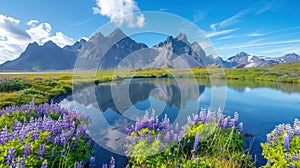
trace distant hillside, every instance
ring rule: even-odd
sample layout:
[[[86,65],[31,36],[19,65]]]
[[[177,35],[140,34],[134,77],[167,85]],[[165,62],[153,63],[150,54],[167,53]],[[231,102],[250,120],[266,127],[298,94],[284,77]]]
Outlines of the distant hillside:
[[[231,57],[224,61],[223,62],[224,67],[231,68],[240,68],[244,67],[247,68],[260,67],[273,65],[285,63],[299,62],[300,60],[300,56],[294,53],[287,54],[281,57],[272,57],[274,58],[269,57],[257,56],[248,54],[244,52],[241,52],[236,55]]]
[[[51,41],[46,42],[44,45],[40,46],[36,42],[29,44],[25,50],[17,59],[3,63],[0,67],[1,69],[20,70],[58,70],[73,69],[75,61],[78,55],[79,50],[85,42],[85,39],[75,43],[74,45],[61,48]]]

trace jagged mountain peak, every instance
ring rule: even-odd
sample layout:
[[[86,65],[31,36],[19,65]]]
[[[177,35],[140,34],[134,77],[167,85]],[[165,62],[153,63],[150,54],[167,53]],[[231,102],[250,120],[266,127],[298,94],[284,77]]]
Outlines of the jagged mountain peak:
[[[173,36],[168,36],[165,41],[165,42],[169,43],[167,42],[172,42],[174,40]]]
[[[120,28],[116,28],[113,32],[108,35],[107,38],[117,38],[121,39],[127,37],[127,36]]]
[[[30,47],[38,47],[40,45],[38,43],[34,41],[35,42],[33,42],[29,44],[28,44],[27,48]]]
[[[191,45],[193,49],[198,49],[202,48],[198,42],[193,42],[195,43],[191,43],[193,44]]]
[[[60,47],[58,45],[51,40],[47,41],[46,44],[45,42],[43,46],[46,47]]]
[[[247,56],[249,56],[249,54],[245,52],[241,52],[243,51],[239,52],[236,56],[242,57]]]
[[[294,53],[289,53],[283,56],[297,56],[295,57],[299,56],[299,55],[293,52]]]
[[[180,33],[176,38],[176,39],[184,42],[188,42],[187,37],[185,33]]]
[[[105,39],[105,37],[102,33],[98,32],[96,33],[88,40],[89,42],[98,41],[104,39]]]
[[[85,43],[87,41],[85,39],[81,39],[77,41],[75,42],[77,43]]]
[[[242,57],[247,57],[250,55],[247,53],[242,51],[240,52],[235,55],[228,58],[228,60],[230,60],[239,58],[240,59]]]
[[[81,39],[77,41],[71,46],[77,46],[84,45],[87,41],[85,39]]]

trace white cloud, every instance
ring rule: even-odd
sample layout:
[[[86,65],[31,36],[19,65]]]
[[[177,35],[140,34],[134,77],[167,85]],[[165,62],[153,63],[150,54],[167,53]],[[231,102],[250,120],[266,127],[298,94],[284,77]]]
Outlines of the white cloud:
[[[20,38],[25,39],[30,39],[30,36],[23,30],[19,27],[20,20],[15,19],[11,17],[6,17],[8,16],[2,15],[0,13],[0,33],[2,36],[6,36],[9,39],[16,39]]]
[[[88,41],[90,39],[87,37],[83,36],[81,39]]]
[[[33,40],[31,41],[35,41],[39,43],[40,44],[42,44],[50,40],[57,44],[58,46],[63,47],[66,45],[70,45],[74,43],[73,39],[67,36],[61,32],[56,32],[55,35],[52,35],[51,30],[52,32],[52,28],[50,24],[48,23],[41,23],[40,25],[34,26],[27,30],[26,31],[32,38]]]
[[[53,36],[49,37],[44,40],[44,42],[46,42],[50,40],[57,44],[60,47],[64,47],[66,45],[72,45],[74,41],[72,40],[74,39],[70,38],[62,33],[63,32],[55,32],[57,33]]]
[[[257,37],[266,35],[266,34],[254,32],[255,33],[251,33],[246,36],[250,37]]]
[[[218,23],[214,23],[210,25],[210,27],[213,31],[217,31],[217,29]]]
[[[16,58],[16,57],[15,53],[19,53],[23,51],[24,47],[26,47],[27,42],[31,40],[31,38],[28,33],[19,27],[20,20],[15,19],[11,17],[8,17],[4,15],[0,15],[0,32],[1,36],[0,45],[0,63],[10,59]]]
[[[299,43],[300,45],[300,40],[296,39],[297,40],[290,40],[278,41],[268,42],[254,43],[250,43],[243,45],[239,45],[227,47],[228,48],[221,47],[218,49],[236,49],[243,48],[254,47],[269,46],[279,45],[288,44],[295,44]]]
[[[270,10],[271,10],[271,6],[269,5],[267,5],[257,11],[256,14],[261,14],[266,12]]]
[[[256,13],[257,14],[261,14],[271,11],[276,11],[278,7],[279,8],[282,8],[286,6],[286,5],[285,1],[277,0],[270,0],[266,1],[261,1],[263,2],[259,3],[259,7],[260,7]]]
[[[42,44],[43,40],[51,36],[51,32],[52,28],[50,24],[48,23],[42,23],[40,24],[32,27],[25,31],[32,37],[32,41],[35,41],[39,43],[40,44]]]
[[[236,29],[231,29],[220,31],[219,31],[208,33],[205,35],[209,38],[213,37],[227,34],[235,31],[239,29],[240,28],[234,28]]]
[[[37,22],[38,23],[40,22],[37,20],[31,20],[27,22],[27,25],[30,26],[36,26]]]
[[[223,21],[216,23],[211,24],[210,27],[213,31],[216,31],[221,29],[232,25],[241,21],[242,16],[243,16],[249,13],[249,10],[243,10],[239,12],[234,15],[233,16],[223,20]]]
[[[167,11],[169,9],[165,8],[160,8],[159,11]]]
[[[294,46],[292,47],[283,47],[272,49],[265,50],[260,52],[266,54],[275,53],[286,53],[284,54],[288,53],[292,53],[290,52],[292,51],[296,48]]]
[[[12,60],[16,58],[24,51],[28,44],[35,41],[42,45],[44,43],[49,40],[51,40],[61,47],[72,44],[74,40],[60,32],[56,32],[53,36],[52,34],[52,26],[48,23],[40,23],[36,20],[31,20],[26,23],[30,27],[27,29],[25,29],[20,26],[20,20],[0,14],[0,64],[8,60]]]
[[[137,17],[137,26],[139,27],[143,27],[145,23],[145,19],[143,14],[142,14],[138,16]]]
[[[198,11],[194,14],[193,18],[194,16],[194,23],[196,23],[202,20],[206,17],[207,13],[206,11]]]
[[[140,12],[139,8],[134,0],[96,0],[96,3],[97,7],[94,7],[93,10],[95,14],[101,14],[101,15],[109,17],[111,22],[121,25],[126,22],[127,22],[128,26],[131,27],[143,27],[145,19],[143,14],[137,15],[139,16],[134,15],[135,12]]]

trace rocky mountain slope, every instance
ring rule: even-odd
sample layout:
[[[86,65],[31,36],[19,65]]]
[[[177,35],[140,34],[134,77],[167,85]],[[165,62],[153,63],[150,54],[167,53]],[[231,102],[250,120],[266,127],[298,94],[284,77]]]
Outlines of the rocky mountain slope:
[[[266,57],[251,55],[244,52],[241,52],[225,60],[220,57],[216,58],[207,55],[200,45],[196,42],[190,43],[184,33],[180,33],[177,37],[168,36],[165,41],[159,43],[153,47],[149,47],[145,44],[136,42],[125,34],[119,29],[115,29],[111,34],[105,36],[99,32],[93,35],[88,41],[82,40],[76,42],[72,45],[61,48],[51,41],[46,42],[44,45],[39,45],[35,42],[28,45],[26,49],[17,59],[3,63],[0,67],[0,70],[58,70],[73,69],[74,67],[81,69],[99,69],[104,70],[120,68],[121,69],[136,69],[149,68],[168,67],[172,68],[211,67],[240,68],[244,67],[248,68],[265,66],[284,63],[296,62],[300,61],[300,56],[294,53],[288,54],[281,57]]]
[[[224,61],[223,62],[224,67],[231,68],[235,68],[242,67],[249,68],[267,66],[276,64],[287,63],[296,62],[300,61],[300,56],[294,53],[287,54],[281,57],[272,57],[274,58],[269,57],[257,56],[248,54],[244,52],[241,52],[236,55],[231,57]]]
[[[80,49],[85,42],[85,40],[81,40],[70,46],[66,46],[63,48],[61,48],[51,41],[46,42],[44,45],[39,45],[35,42],[28,45],[26,49],[17,59],[3,63],[0,67],[4,69],[17,70],[60,70],[71,69],[73,68]]]

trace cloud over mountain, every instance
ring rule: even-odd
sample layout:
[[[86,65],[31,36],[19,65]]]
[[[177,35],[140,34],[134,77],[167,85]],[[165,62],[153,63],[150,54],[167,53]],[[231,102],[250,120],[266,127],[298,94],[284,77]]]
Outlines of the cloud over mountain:
[[[7,60],[11,60],[16,58],[20,53],[24,51],[27,45],[32,42],[36,42],[42,45],[46,42],[50,40],[56,43],[58,46],[63,47],[63,46],[73,44],[73,39],[60,32],[52,32],[52,26],[48,23],[41,23],[37,20],[31,20],[26,23],[27,27],[24,28],[20,20],[7,16],[0,14],[0,64]]]
[[[134,0],[96,0],[96,7],[93,8],[95,14],[101,14],[101,15],[109,17],[111,22],[121,25],[124,23],[128,23],[128,27],[143,27],[145,23],[145,19],[143,14],[141,14],[137,16],[134,15],[135,12],[140,12],[140,10],[137,4]]]

